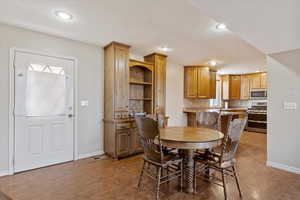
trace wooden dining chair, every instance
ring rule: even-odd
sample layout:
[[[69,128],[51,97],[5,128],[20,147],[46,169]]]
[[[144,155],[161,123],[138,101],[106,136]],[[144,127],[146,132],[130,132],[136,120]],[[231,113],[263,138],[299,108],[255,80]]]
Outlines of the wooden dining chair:
[[[220,130],[221,122],[220,123],[221,116],[219,112],[200,112],[196,114],[197,127],[208,128],[216,130]],[[195,149],[195,154],[199,156],[205,157],[214,149],[200,149],[202,150],[197,149],[196,151]],[[209,173],[208,170],[207,173]]]
[[[198,176],[205,180],[223,187],[225,200],[227,200],[227,196],[225,176],[229,175],[235,178],[236,184],[239,192],[240,198],[242,195],[237,175],[235,168],[236,161],[235,156],[240,140],[240,138],[244,130],[247,120],[247,116],[240,116],[242,117],[231,120],[229,125],[228,132],[225,136],[222,143],[221,147],[222,147],[220,152],[211,152],[208,156],[204,158],[201,156],[195,156],[194,161],[194,191],[196,191],[196,180]],[[209,175],[206,173],[207,169],[211,169],[221,173],[222,179],[217,178],[219,177]]]
[[[137,125],[138,131],[141,141],[141,143],[144,149],[144,161],[142,169],[140,175],[138,183],[138,189],[140,187],[142,180],[144,174],[153,179],[156,180],[156,199],[159,199],[160,184],[169,183],[172,179],[179,178],[180,182],[180,190],[182,190],[183,172],[183,159],[173,154],[165,154],[159,139],[159,129],[158,122],[151,118],[143,117],[138,117],[135,119]],[[154,166],[157,170],[154,174],[150,166]],[[166,175],[163,174],[164,170],[167,172]],[[158,144],[155,142],[158,138]]]
[[[199,112],[198,114],[197,112],[196,119],[197,123],[197,127],[210,128],[215,130],[219,130],[220,128],[220,113],[218,112]]]

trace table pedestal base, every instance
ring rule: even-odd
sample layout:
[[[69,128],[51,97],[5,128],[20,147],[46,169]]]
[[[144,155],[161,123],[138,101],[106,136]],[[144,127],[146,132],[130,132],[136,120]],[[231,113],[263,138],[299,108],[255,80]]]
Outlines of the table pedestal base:
[[[193,185],[194,171],[194,159],[193,161],[194,150],[190,149],[183,150],[184,152],[184,175],[185,185],[185,189],[187,193],[193,193],[194,191]]]

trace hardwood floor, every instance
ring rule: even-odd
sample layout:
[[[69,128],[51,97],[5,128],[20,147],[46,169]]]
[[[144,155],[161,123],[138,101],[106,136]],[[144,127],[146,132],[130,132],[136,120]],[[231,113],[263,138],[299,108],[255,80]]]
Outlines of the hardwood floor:
[[[143,182],[141,191],[137,191],[136,187],[142,163],[142,155],[137,156],[117,161],[108,158],[101,160],[87,159],[21,173],[14,176],[9,176],[0,178],[0,190],[15,200],[122,200],[148,200],[155,199],[154,182],[145,177]],[[243,135],[238,151],[237,156],[238,172],[244,200],[293,200],[300,199],[300,176],[268,167],[265,166],[266,158],[266,135],[255,133],[247,133]],[[218,186],[199,181],[198,195],[191,195],[177,192],[175,185],[176,181],[168,187],[162,185],[161,199],[178,200],[197,200],[203,199],[207,200],[224,199],[222,188]],[[234,200],[239,199],[237,190],[233,180],[228,177],[228,182],[229,200]],[[0,200],[6,197],[2,197],[0,192]]]

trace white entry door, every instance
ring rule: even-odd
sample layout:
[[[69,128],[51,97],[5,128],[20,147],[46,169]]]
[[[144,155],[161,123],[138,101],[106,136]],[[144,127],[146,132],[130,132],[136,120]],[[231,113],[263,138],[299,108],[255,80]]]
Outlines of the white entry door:
[[[73,76],[74,62],[70,60],[19,52],[15,53],[14,65],[15,69],[15,103],[14,107],[15,129],[15,141],[14,172],[18,172],[65,162],[73,160],[74,155],[73,112],[74,114],[73,101]]]

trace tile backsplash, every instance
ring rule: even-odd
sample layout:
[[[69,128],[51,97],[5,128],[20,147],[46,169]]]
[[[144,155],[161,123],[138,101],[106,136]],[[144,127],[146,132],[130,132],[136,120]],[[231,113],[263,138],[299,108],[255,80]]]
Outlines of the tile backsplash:
[[[195,107],[201,107],[205,108],[210,107],[210,100],[204,99],[184,99],[184,107],[188,108]]]
[[[229,107],[242,108],[247,108],[251,107],[251,100],[230,100],[229,103]]]

